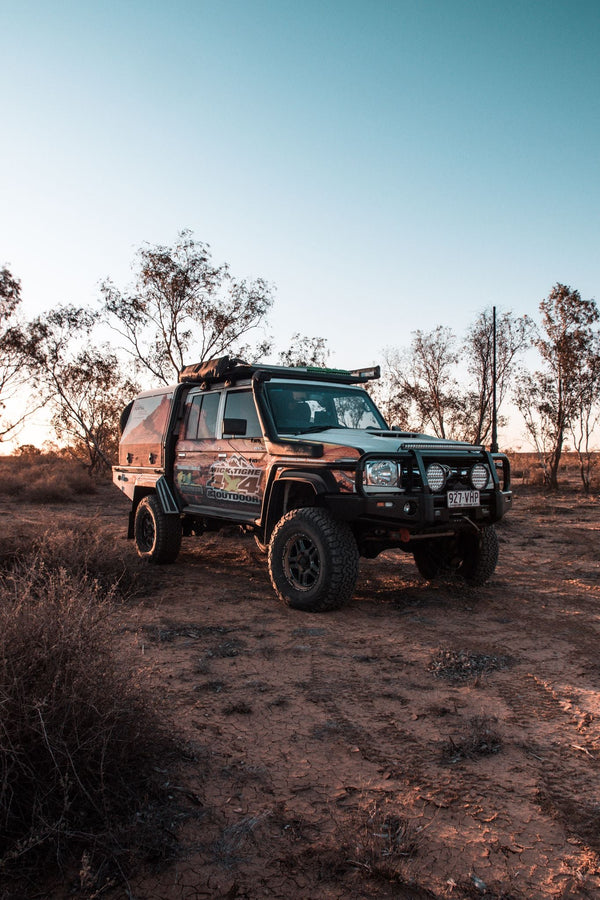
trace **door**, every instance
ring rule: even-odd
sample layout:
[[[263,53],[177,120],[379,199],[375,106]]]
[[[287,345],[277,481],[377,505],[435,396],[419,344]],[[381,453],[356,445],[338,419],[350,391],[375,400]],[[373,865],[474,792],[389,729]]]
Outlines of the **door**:
[[[220,509],[223,515],[245,521],[254,521],[260,516],[265,480],[265,445],[251,389],[231,389],[226,392],[224,404],[221,437],[210,467],[206,488],[207,498],[212,505]]]
[[[221,391],[205,393],[190,393],[187,398],[182,435],[177,444],[174,468],[175,485],[185,508],[207,506],[206,487],[209,469],[218,448],[217,429],[218,417],[221,400]]]
[[[175,467],[177,487],[187,511],[250,523],[260,516],[265,480],[265,446],[251,389],[232,389],[226,392],[197,393],[188,397],[183,439],[178,442]]]

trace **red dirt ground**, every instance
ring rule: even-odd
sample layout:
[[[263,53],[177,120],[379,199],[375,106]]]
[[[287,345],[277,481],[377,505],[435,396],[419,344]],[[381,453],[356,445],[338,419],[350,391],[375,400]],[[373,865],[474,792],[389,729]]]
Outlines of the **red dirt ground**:
[[[453,581],[432,585],[420,580],[411,557],[395,551],[362,563],[355,598],[345,610],[315,616],[280,606],[270,586],[266,561],[251,538],[228,533],[186,539],[176,565],[153,569],[148,593],[122,612],[122,647],[166,703],[167,714],[194,754],[172,783],[172,793],[194,814],[180,828],[184,854],[167,869],[142,875],[129,886],[135,900],[195,900],[199,898],[275,898],[318,900],[371,897],[530,900],[600,897],[600,594],[599,567],[600,497],[550,496],[518,487],[513,511],[499,527],[500,563],[488,586],[475,590]],[[115,490],[93,498],[84,515],[101,515],[119,542],[125,539],[127,503]]]

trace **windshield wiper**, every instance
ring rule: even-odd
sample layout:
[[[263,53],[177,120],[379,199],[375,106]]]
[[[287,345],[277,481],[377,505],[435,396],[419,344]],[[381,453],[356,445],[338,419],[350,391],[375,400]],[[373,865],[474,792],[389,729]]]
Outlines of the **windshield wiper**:
[[[349,426],[341,425],[342,424],[334,425],[329,425],[326,424],[322,425],[312,425],[302,429],[299,433],[305,434],[334,429],[345,429]]]

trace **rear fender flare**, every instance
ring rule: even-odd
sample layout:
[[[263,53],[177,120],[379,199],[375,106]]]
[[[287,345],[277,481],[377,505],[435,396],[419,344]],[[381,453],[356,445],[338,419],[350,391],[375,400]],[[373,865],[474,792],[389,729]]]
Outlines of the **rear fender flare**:
[[[161,476],[153,486],[145,485],[136,486],[134,489],[132,502],[129,514],[128,527],[128,538],[133,540],[135,527],[135,517],[137,508],[142,499],[149,494],[156,494],[163,512],[168,515],[180,515],[180,510],[177,501],[169,483],[165,477]]]

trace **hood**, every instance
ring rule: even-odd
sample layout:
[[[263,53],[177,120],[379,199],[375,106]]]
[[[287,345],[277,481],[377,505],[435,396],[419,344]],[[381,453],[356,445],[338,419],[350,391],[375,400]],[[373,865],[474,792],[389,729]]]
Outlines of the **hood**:
[[[312,430],[307,434],[294,435],[294,440],[324,443],[330,445],[351,447],[363,453],[394,453],[414,449],[441,451],[448,450],[479,450],[483,449],[467,442],[450,440],[413,432],[391,431],[381,431],[358,429],[336,428],[325,428],[320,431]]]

